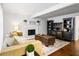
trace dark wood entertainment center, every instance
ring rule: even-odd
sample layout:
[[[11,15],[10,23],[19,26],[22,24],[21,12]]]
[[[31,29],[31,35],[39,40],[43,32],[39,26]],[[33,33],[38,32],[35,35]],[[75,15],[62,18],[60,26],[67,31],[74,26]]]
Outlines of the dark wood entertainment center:
[[[50,35],[54,36],[58,39],[67,40],[65,41],[70,41],[74,39],[74,25],[75,21],[74,23],[75,18],[74,17],[70,17],[68,18],[63,18],[63,22],[58,22],[54,23],[54,20],[51,20],[47,21],[47,34]]]

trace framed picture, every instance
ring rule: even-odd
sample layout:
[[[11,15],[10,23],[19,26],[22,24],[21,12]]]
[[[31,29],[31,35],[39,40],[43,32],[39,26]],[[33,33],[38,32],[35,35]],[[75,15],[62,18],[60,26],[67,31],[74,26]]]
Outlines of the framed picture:
[[[34,21],[29,21],[29,24],[32,25],[36,25],[36,22]]]

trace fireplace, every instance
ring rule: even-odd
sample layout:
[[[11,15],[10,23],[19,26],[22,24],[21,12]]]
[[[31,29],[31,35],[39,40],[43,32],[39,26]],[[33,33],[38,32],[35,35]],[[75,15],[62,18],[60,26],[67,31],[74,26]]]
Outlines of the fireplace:
[[[28,35],[35,35],[35,29],[31,29],[29,30],[28,31]]]

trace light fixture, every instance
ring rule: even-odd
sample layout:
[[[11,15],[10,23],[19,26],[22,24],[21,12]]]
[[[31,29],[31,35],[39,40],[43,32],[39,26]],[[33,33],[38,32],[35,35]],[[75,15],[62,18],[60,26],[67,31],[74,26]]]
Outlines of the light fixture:
[[[38,25],[38,35],[39,33],[39,29],[40,21],[39,20],[37,21]]]
[[[25,22],[27,22],[26,18],[24,21]]]
[[[40,23],[39,19],[37,22],[38,23]]]

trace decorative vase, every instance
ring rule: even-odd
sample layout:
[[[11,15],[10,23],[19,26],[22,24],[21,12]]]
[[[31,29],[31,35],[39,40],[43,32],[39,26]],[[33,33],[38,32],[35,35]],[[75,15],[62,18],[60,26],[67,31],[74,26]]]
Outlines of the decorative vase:
[[[27,56],[34,56],[34,51],[32,52],[27,52],[29,51],[26,52]]]

